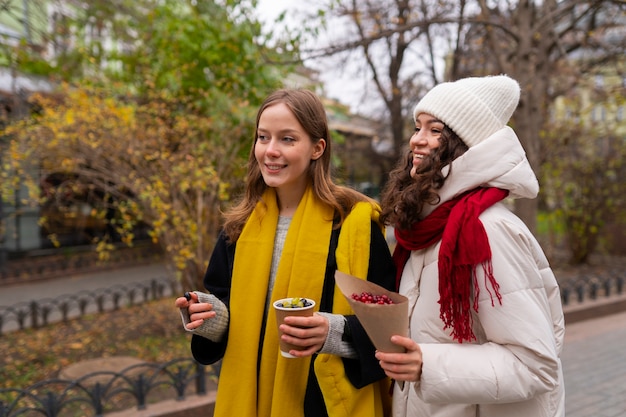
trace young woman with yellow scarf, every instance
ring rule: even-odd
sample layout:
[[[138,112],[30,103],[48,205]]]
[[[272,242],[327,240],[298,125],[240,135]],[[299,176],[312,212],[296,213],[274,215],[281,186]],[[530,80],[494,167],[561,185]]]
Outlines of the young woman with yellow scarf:
[[[378,216],[379,208],[376,202],[351,189],[333,184],[330,172],[331,150],[330,133],[324,108],[317,95],[305,90],[279,90],[269,96],[259,110],[256,121],[257,131],[249,159],[245,193],[241,201],[225,214],[225,224],[210,260],[204,281],[208,293],[195,291],[176,300],[186,329],[194,333],[191,344],[192,355],[201,363],[210,364],[222,359],[215,410],[215,417],[324,417],[380,417],[388,415],[390,382],[375,359],[375,349],[345,299],[335,287],[334,274],[336,269],[394,290],[395,270]],[[282,326],[284,340],[304,349],[290,352],[296,359],[282,357],[279,351],[279,337],[271,302],[286,297],[306,297],[317,301],[313,317],[289,317]]]

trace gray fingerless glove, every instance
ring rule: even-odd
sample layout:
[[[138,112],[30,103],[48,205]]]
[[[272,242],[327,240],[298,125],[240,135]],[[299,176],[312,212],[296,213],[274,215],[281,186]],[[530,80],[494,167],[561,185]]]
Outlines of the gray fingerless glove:
[[[195,329],[187,329],[186,325],[191,322],[188,308],[180,308],[180,312],[183,324],[185,330],[208,339],[214,342],[218,342],[222,340],[228,327],[229,321],[229,313],[225,304],[215,296],[213,294],[209,294],[198,291],[193,291],[198,297],[199,303],[208,303],[213,305],[213,311],[217,312],[215,317],[203,321],[202,325]]]
[[[326,340],[323,346],[318,353],[326,353],[336,355],[345,358],[354,359],[358,357],[356,351],[351,343],[343,340],[344,329],[347,324],[345,317],[341,315],[323,312],[316,313],[325,317],[326,317],[329,323],[329,328]]]

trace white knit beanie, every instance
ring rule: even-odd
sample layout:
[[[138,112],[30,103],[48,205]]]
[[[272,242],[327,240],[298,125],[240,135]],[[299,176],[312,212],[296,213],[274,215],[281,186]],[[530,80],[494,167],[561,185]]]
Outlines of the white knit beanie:
[[[416,106],[414,110],[414,118],[423,113],[431,114],[453,130],[463,141],[469,147],[476,145],[507,124],[518,104],[520,96],[520,86],[516,81],[505,75],[465,78],[454,82],[441,83],[429,91]]]

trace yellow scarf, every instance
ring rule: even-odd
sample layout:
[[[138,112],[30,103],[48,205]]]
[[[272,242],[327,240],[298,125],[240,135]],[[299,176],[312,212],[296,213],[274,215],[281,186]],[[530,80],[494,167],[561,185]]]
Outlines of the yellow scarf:
[[[311,358],[288,359],[281,356],[278,347],[278,336],[273,308],[267,312],[264,340],[259,340],[263,322],[275,233],[278,219],[278,210],[274,189],[268,189],[263,196],[264,205],[259,203],[244,227],[237,242],[230,296],[230,323],[227,347],[218,384],[215,417],[260,417],[303,416],[303,404]],[[290,224],[271,297],[271,301],[286,297],[306,297],[314,299],[319,307],[323,286],[332,226],[333,210],[317,199],[308,186]],[[330,417],[382,416],[383,402],[389,385],[387,380],[358,389],[354,388],[345,375],[341,357],[323,354],[315,360],[315,370]],[[369,259],[370,233],[370,220],[377,217],[370,204],[359,203],[342,226],[336,254],[338,270],[366,279]],[[336,288],[332,313],[341,314],[353,314],[347,302]],[[259,362],[258,353],[262,342],[262,355]],[[260,362],[260,372],[256,372]]]

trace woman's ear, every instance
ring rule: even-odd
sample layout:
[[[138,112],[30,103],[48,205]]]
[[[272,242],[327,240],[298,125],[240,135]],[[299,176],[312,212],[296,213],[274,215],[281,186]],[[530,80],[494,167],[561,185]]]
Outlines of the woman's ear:
[[[326,140],[322,138],[321,137],[315,145],[314,144],[314,149],[313,153],[311,157],[312,160],[316,160],[320,158],[323,154],[325,150],[326,146]]]

